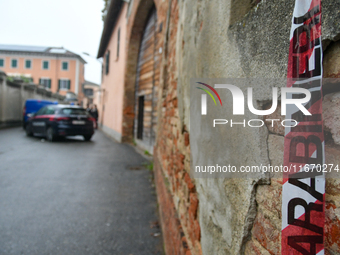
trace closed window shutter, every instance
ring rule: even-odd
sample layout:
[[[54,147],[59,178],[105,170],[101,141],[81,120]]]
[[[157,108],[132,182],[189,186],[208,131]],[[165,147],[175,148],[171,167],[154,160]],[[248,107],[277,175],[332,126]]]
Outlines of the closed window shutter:
[[[58,92],[60,90],[60,86],[61,82],[59,78],[58,83]]]
[[[62,62],[62,70],[68,70],[68,62]]]
[[[39,80],[39,84],[41,84],[41,77]]]
[[[51,79],[49,79],[48,86],[50,89],[51,87]]]
[[[69,79],[68,82],[68,90],[70,90],[71,81]]]
[[[117,44],[117,60],[119,56],[120,42],[120,28],[118,29]]]
[[[110,59],[109,61],[110,57],[110,52],[109,50],[106,56],[106,74],[110,73],[109,72],[109,67]]]

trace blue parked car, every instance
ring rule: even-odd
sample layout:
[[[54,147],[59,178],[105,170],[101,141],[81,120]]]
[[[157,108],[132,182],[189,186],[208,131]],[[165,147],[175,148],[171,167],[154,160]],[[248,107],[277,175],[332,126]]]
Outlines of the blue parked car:
[[[26,128],[27,120],[28,120],[30,116],[28,115],[31,115],[41,109],[43,106],[55,104],[54,105],[58,104],[58,102],[56,102],[45,100],[32,99],[28,99],[27,101],[26,99],[25,105],[23,109],[23,126],[24,130]]]

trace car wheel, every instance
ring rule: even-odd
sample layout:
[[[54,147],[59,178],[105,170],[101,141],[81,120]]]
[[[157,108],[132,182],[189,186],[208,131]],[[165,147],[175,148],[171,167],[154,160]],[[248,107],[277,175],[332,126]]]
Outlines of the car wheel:
[[[47,140],[51,142],[55,141],[56,137],[53,133],[53,129],[50,127],[49,127],[46,132],[46,136]]]
[[[29,125],[26,125],[25,129],[27,137],[28,136],[33,136],[33,134],[29,127]]]
[[[92,137],[92,135],[85,135],[83,136],[85,141],[90,141]]]

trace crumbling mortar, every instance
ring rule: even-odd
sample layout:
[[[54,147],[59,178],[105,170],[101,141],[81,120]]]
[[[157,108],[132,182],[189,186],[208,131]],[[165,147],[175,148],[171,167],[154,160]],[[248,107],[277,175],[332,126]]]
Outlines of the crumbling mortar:
[[[254,180],[253,188],[251,193],[249,209],[248,210],[244,226],[244,233],[241,244],[240,249],[240,254],[244,255],[245,253],[246,246],[247,242],[251,240],[252,236],[252,231],[258,211],[258,204],[256,200],[256,196],[258,187],[260,185],[271,185],[271,180],[268,172],[267,177],[268,178],[261,178],[257,180]],[[268,132],[267,133],[266,141],[267,153],[268,160],[270,165],[272,163],[269,156],[269,137],[270,133],[267,126],[266,127]],[[266,249],[265,247],[262,248]]]
[[[278,133],[273,132],[269,130],[268,131],[268,136],[267,141],[268,143],[269,135],[275,135],[283,137],[285,136]],[[268,128],[266,124],[267,130]],[[268,152],[269,154],[269,151]]]
[[[269,153],[269,136],[271,133],[269,130],[268,126],[266,125],[265,125],[267,129],[266,145],[267,149],[267,155],[270,166],[272,164]]]
[[[327,38],[326,39],[322,39],[322,46],[323,54],[327,54],[327,50],[328,46],[329,46],[334,43],[340,40],[340,33],[339,33],[331,39]]]
[[[323,97],[328,94],[335,93],[340,91],[340,86],[337,86],[338,83],[340,83],[340,80],[337,76],[336,78],[330,77],[324,77],[323,82],[322,91],[322,95]],[[330,54],[328,49],[332,48],[328,46],[331,46],[340,40],[340,34],[339,32],[332,40],[330,39],[326,39],[322,40],[323,52],[323,58],[325,59],[328,54]],[[329,85],[326,83],[324,82],[328,80],[330,78],[332,83]],[[336,82],[334,81],[335,79],[336,81]],[[333,85],[331,84],[334,83]]]
[[[252,230],[255,220],[258,210],[258,205],[256,201],[256,197],[257,189],[258,185],[261,185],[259,180],[257,180],[253,187],[251,194],[250,203],[245,222],[243,231],[244,233],[241,244],[239,254],[240,254],[244,255],[247,242],[251,240],[252,234]]]

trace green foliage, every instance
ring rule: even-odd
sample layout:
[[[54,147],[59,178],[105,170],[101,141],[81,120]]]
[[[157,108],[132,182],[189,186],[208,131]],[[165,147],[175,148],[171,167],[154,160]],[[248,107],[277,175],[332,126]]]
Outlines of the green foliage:
[[[147,168],[151,173],[153,170],[153,162],[148,162],[143,164],[145,168]]]
[[[150,171],[153,171],[153,162],[149,162],[151,163],[147,165],[147,169]]]
[[[24,83],[29,83],[33,81],[33,79],[29,77],[26,77],[22,75],[20,76],[14,76],[16,77],[11,76],[7,76],[7,80],[13,82],[14,82],[15,78],[21,78],[19,79],[23,80]]]
[[[104,2],[104,7],[102,11],[102,19],[105,23],[105,21],[107,14],[109,6],[110,6],[111,0],[103,0]]]
[[[145,149],[144,154],[148,156],[153,156],[146,150]]]

